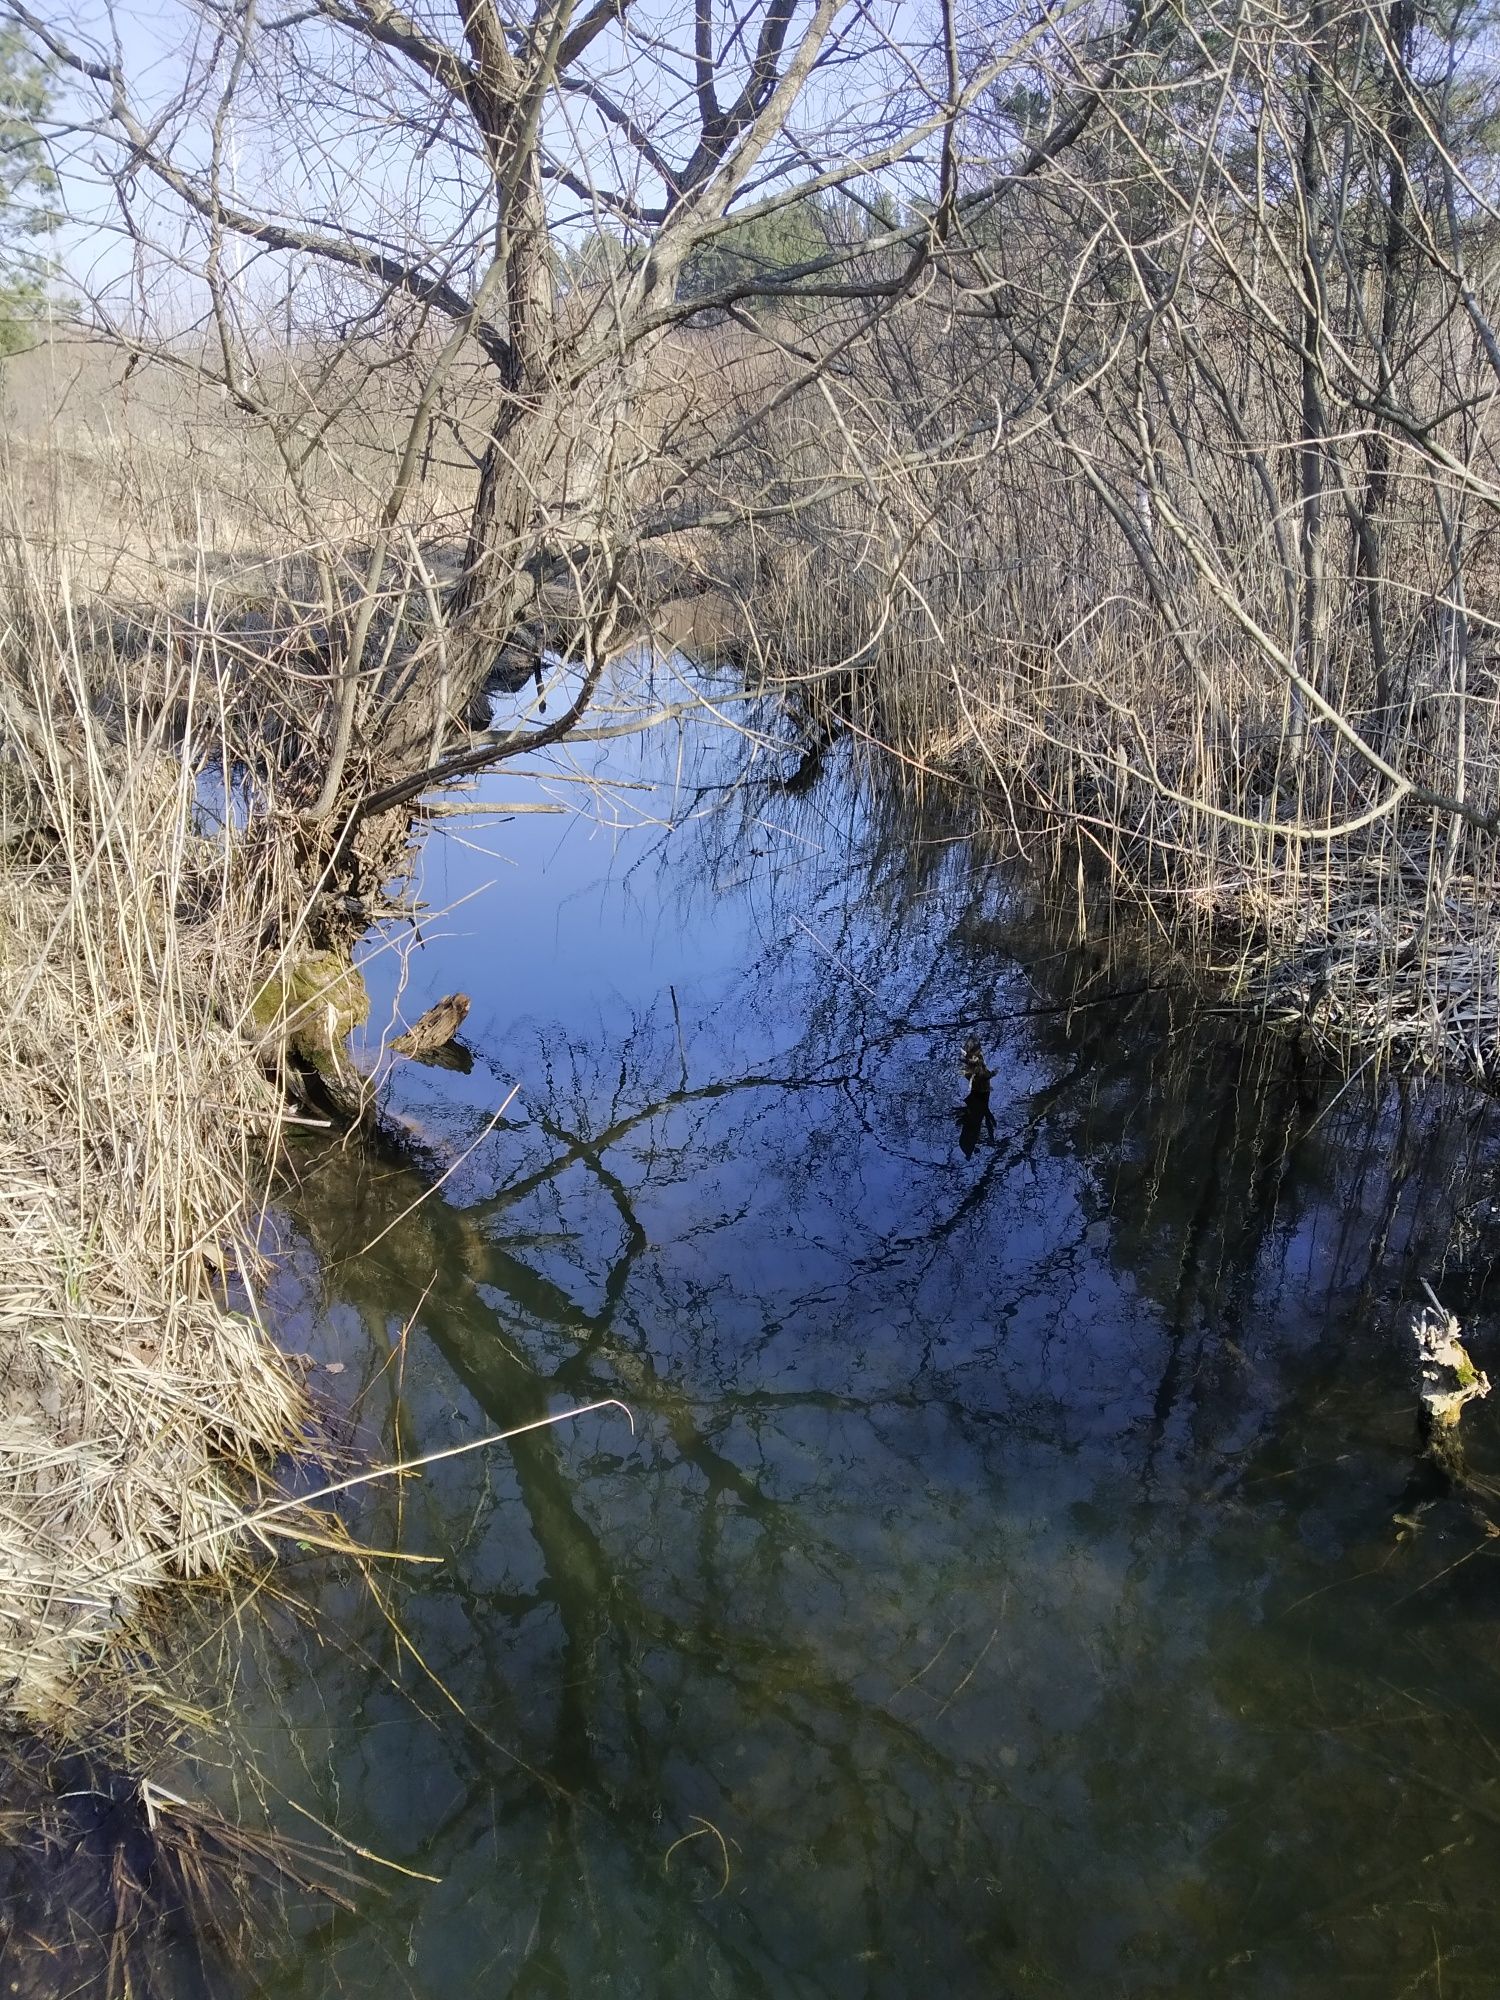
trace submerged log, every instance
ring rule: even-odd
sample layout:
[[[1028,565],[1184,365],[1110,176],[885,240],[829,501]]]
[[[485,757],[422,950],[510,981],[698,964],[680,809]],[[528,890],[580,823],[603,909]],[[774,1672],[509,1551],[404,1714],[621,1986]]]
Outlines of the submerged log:
[[[1428,1431],[1455,1427],[1467,1402],[1489,1395],[1491,1385],[1486,1375],[1475,1367],[1461,1341],[1459,1321],[1435,1302],[1421,1312],[1413,1324],[1413,1336],[1417,1346],[1421,1381],[1420,1394],[1423,1428]]]
[[[444,997],[424,1013],[412,1027],[389,1044],[394,1053],[420,1059],[435,1056],[450,1045],[466,1017],[470,1004],[468,995],[456,993]]]
[[[1483,1492],[1470,1477],[1458,1428],[1462,1411],[1470,1401],[1488,1396],[1491,1386],[1487,1375],[1475,1366],[1463,1343],[1458,1319],[1444,1309],[1427,1286],[1430,1305],[1417,1315],[1412,1326],[1419,1373],[1418,1429],[1420,1450],[1394,1518],[1404,1534],[1419,1528],[1423,1516],[1440,1500],[1457,1499],[1487,1538],[1500,1537],[1500,1528],[1491,1515]]]
[[[345,952],[329,948],[282,958],[251,999],[249,1014],[257,1035],[255,1044],[259,1058],[297,1101],[316,1103],[353,1123],[367,1113],[368,1084],[346,1050],[346,1037],[369,1018],[369,997],[362,974]]]
[[[250,1021],[259,1032],[258,1051],[264,1059],[290,1056],[321,1073],[338,1072],[348,1064],[343,1042],[349,1033],[368,1018],[369,998],[363,977],[346,953],[329,948],[280,957],[250,1000]]]
[[[990,1105],[990,1091],[994,1073],[987,1063],[977,1036],[971,1034],[963,1050],[962,1069],[969,1085],[968,1096],[956,1115],[959,1123],[959,1144],[965,1158],[972,1158],[983,1131],[993,1141],[996,1135],[996,1124]]]

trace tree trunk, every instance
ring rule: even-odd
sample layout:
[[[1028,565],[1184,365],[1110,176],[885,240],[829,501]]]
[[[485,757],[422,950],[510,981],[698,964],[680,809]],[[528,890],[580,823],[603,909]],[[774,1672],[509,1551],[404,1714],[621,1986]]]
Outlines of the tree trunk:
[[[505,166],[513,135],[499,110],[491,146],[501,204],[496,253],[503,263],[508,354],[480,471],[460,572],[442,607],[443,633],[388,690],[377,717],[381,760],[401,766],[431,759],[432,747],[455,719],[468,717],[504,646],[536,596],[539,566],[548,544],[549,479],[556,451],[561,404],[556,376],[558,324],[546,218],[536,154],[523,148],[513,181]]]
[[[1310,15],[1299,169],[1302,248],[1301,432],[1299,454],[1301,594],[1298,653],[1301,672],[1312,688],[1322,690],[1327,617],[1323,513],[1326,436],[1322,355],[1325,320],[1325,278],[1323,262],[1323,110],[1326,15],[1324,0],[1315,0]],[[1306,715],[1294,690],[1291,738],[1294,760],[1300,760],[1306,740]]]
[[[1388,741],[1394,720],[1392,712],[1394,698],[1385,615],[1384,522],[1389,512],[1392,455],[1388,424],[1382,408],[1390,401],[1394,378],[1394,349],[1402,305],[1401,278],[1406,259],[1409,156],[1415,132],[1407,84],[1412,43],[1416,22],[1413,0],[1392,0],[1385,17],[1388,39],[1385,216],[1379,263],[1381,293],[1376,374],[1378,409],[1373,418],[1366,448],[1366,481],[1357,523],[1357,564],[1364,591],[1378,718],[1374,734],[1376,742]]]

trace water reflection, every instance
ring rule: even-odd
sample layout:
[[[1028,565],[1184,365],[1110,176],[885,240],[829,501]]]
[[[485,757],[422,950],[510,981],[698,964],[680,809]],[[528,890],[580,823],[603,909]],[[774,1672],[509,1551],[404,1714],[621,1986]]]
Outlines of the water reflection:
[[[1433,1091],[1344,1088],[1163,986],[1163,971],[1077,946],[1027,911],[1000,866],[935,811],[854,783],[844,751],[802,785],[796,759],[663,732],[590,752],[619,780],[616,831],[538,820],[431,844],[423,948],[377,955],[371,977],[406,1020],[456,986],[472,993],[469,1075],[398,1068],[388,1103],[419,1149],[308,1148],[276,1310],[293,1343],[332,1361],[365,1447],[399,1457],[610,1395],[635,1412],[537,1433],[378,1492],[357,1523],[370,1542],[442,1555],[441,1566],[361,1578],[306,1565],[316,1627],[267,1625],[247,1665],[240,1717],[270,1785],[434,1884],[394,1875],[359,1914],[312,1919],[275,1992],[719,1995],[1257,1994],[1494,1991],[1500,1964],[1486,1905],[1499,1807],[1490,1547],[1458,1506],[1399,1542],[1392,1521],[1415,1450],[1402,1331],[1420,1275],[1487,1334],[1496,1231],[1466,1194],[1493,1179],[1494,1121]],[[992,1072],[989,1128],[962,1144],[963,1051],[977,1035]],[[1488,1466],[1495,1422],[1479,1412],[1470,1457]]]

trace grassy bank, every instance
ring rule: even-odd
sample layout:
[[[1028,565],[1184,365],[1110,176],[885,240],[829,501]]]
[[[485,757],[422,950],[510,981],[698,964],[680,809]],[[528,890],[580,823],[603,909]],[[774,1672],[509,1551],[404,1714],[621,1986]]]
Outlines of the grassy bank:
[[[264,1489],[273,1459],[304,1433],[303,1393],[255,1317],[256,1209],[282,1112],[241,1029],[279,887],[263,868],[248,873],[229,836],[194,830],[195,753],[221,720],[190,660],[175,689],[142,686],[163,663],[119,660],[81,643],[64,575],[40,573],[13,540],[4,578],[6,614],[0,633],[0,1442],[0,1678],[8,1720],[78,1735],[139,1691],[161,1585],[224,1574],[233,1565],[247,1508]],[[150,719],[170,712],[189,718],[184,738]]]
[[[309,861],[267,789],[248,818],[244,776],[318,704],[250,623],[289,572],[316,577],[317,561],[278,510],[287,496],[235,427],[200,407],[171,413],[119,395],[117,375],[90,349],[77,376],[46,354],[10,382],[24,414],[0,445],[0,1849],[0,1965],[13,1992],[175,1992],[189,1960],[204,1991],[247,1943],[263,1954],[280,1896],[338,1896],[352,1881],[340,1856],[298,1842],[258,1800],[255,1768],[236,1761],[222,1787],[200,1762],[239,1654],[235,1619],[287,1539],[340,1537],[334,1517],[286,1505],[279,1480],[290,1456],[323,1455],[329,1444],[299,1367],[284,1358],[258,1314],[264,1215],[294,1103],[290,1050],[311,1062],[348,1023],[327,1005],[358,983],[325,920],[313,950]]]

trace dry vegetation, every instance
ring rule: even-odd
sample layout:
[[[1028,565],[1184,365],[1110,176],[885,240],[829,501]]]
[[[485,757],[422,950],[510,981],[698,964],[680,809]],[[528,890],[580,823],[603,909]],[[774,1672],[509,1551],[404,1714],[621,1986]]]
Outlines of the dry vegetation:
[[[883,373],[867,355],[838,385],[841,421],[830,423],[828,395],[811,389],[756,426],[754,458],[728,471],[725,485],[751,523],[721,541],[713,567],[737,606],[756,673],[825,719],[888,748],[922,780],[957,782],[1071,895],[1131,905],[1232,997],[1315,1032],[1342,1056],[1458,1072],[1492,1088],[1500,1078],[1500,874],[1494,821],[1500,780],[1495,517],[1485,482],[1494,444],[1487,425],[1465,435],[1463,474],[1405,456],[1382,494],[1383,579],[1362,578],[1356,536],[1365,480],[1357,438],[1327,452],[1329,490],[1345,504],[1323,524],[1316,680],[1299,686],[1308,651],[1296,559],[1296,423],[1270,367],[1249,369],[1233,415],[1200,407],[1174,437],[1169,404],[1193,385],[1159,383],[1155,459],[1142,457],[1131,381],[1100,384],[1061,418],[1035,412],[1013,441],[983,439],[988,410],[1025,391],[1004,373],[1006,354],[930,314],[913,313],[901,331],[904,369]],[[955,383],[946,418],[975,448],[936,456],[917,449],[926,397],[900,402],[900,379]],[[1383,664],[1372,658],[1369,601],[1378,587]]]
[[[141,365],[104,340],[58,334],[5,364],[3,389],[6,424],[0,443],[6,527],[48,564],[65,553],[71,593],[84,614],[202,623],[222,622],[242,603],[262,604],[286,586],[311,608],[318,604],[317,564],[324,563],[351,589],[375,489],[391,449],[405,385],[393,375],[359,373],[358,398],[347,407],[329,391],[338,427],[329,449],[311,453],[300,483],[289,476],[276,425],[251,422],[186,367],[159,360]],[[428,466],[416,528],[426,545],[460,534],[473,483],[472,468],[451,469],[437,456]],[[314,384],[304,381],[296,358],[277,357],[267,392],[281,397],[290,431],[305,417]]]
[[[275,1457],[305,1436],[303,1392],[255,1319],[257,1201],[276,1142],[283,1101],[259,1069],[242,1026],[270,936],[295,930],[291,883],[263,864],[252,869],[228,829],[196,830],[197,765],[223,751],[228,694],[203,656],[113,652],[74,595],[69,555],[18,521],[14,489],[0,533],[4,611],[0,632],[0,1368],[6,1419],[0,1461],[0,1681],[11,1718],[65,1727],[99,1715],[90,1675],[108,1641],[143,1631],[155,1585],[222,1574],[232,1563],[248,1500],[263,1490]]]
[[[338,1856],[268,1832],[250,1805],[245,1825],[181,1791],[185,1739],[200,1749],[233,1668],[237,1594],[288,1535],[342,1545],[337,1521],[284,1500],[278,1476],[288,1454],[323,1456],[328,1444],[301,1380],[257,1316],[262,1213],[287,1115],[283,1025],[266,1023],[262,993],[298,961],[310,911],[288,844],[262,823],[223,813],[254,684],[234,611],[256,588],[244,578],[226,601],[204,589],[207,521],[256,574],[267,548],[265,519],[211,477],[236,465],[232,426],[195,460],[203,485],[168,473],[169,457],[212,431],[147,424],[95,375],[91,394],[53,411],[52,437],[13,426],[0,496],[0,1444],[0,1961],[12,1993],[175,1991],[190,1958],[210,1989],[226,1959],[264,1936],[274,1900],[290,1888],[341,1899],[353,1879]]]

